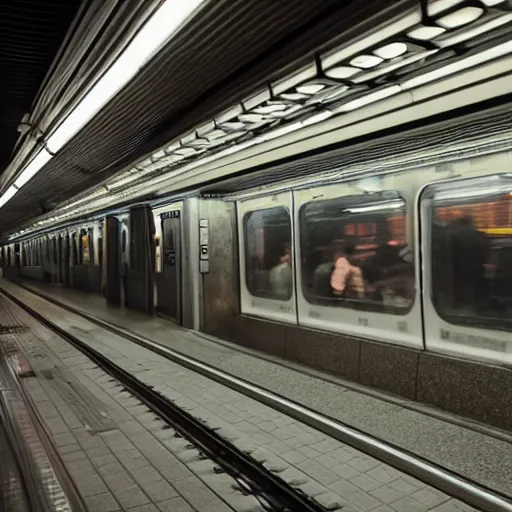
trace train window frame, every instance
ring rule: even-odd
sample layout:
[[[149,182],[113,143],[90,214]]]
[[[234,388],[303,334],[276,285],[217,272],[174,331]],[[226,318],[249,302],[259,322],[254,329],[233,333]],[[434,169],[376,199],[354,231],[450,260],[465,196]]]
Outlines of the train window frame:
[[[416,304],[417,270],[414,256],[411,262],[411,270],[413,277],[413,286],[414,290],[407,306],[385,305],[381,303],[363,298],[348,298],[344,297],[336,298],[320,297],[316,300],[312,300],[312,296],[306,282],[311,276],[306,275],[303,263],[307,250],[304,246],[305,240],[305,233],[307,222],[304,218],[307,207],[313,204],[318,204],[325,202],[343,201],[349,198],[375,197],[376,194],[380,193],[384,201],[388,200],[399,201],[403,204],[401,210],[403,217],[405,246],[409,245],[407,238],[407,224],[409,212],[409,206],[406,199],[399,189],[392,188],[385,188],[379,192],[370,193],[356,192],[327,197],[316,198],[303,202],[297,209],[298,252],[301,263],[297,271],[300,275],[300,288],[302,296],[308,305],[328,308],[333,310],[337,309],[350,310],[356,312],[374,314],[372,313],[401,317],[405,317],[412,312]],[[391,196],[386,199],[386,195]],[[350,208],[351,204],[346,206]]]
[[[434,221],[436,213],[435,198],[435,192],[447,192],[457,188],[457,195],[465,184],[474,186],[481,182],[483,186],[491,186],[491,180],[499,181],[505,178],[511,181],[509,188],[504,181],[501,186],[504,194],[508,189],[512,194],[512,173],[505,171],[440,181],[428,184],[419,192],[418,204],[421,220],[421,235],[423,239],[428,241],[422,248],[422,258],[424,270],[423,280],[428,282],[428,286],[423,288],[423,292],[430,305],[432,311],[441,320],[451,327],[467,330],[468,333],[472,332],[489,330],[496,335],[502,334],[509,335],[512,331],[512,320],[509,320],[508,325],[504,325],[507,319],[501,319],[501,325],[497,325],[496,319],[482,317],[478,315],[455,315],[442,310],[436,301],[433,277],[434,252],[433,233]],[[489,198],[489,193],[480,195]],[[488,199],[483,199],[480,204],[484,204]],[[499,193],[497,188],[495,194]],[[461,208],[468,205],[463,204]]]
[[[273,301],[284,302],[288,302],[293,299],[295,292],[295,269],[293,251],[293,231],[294,231],[292,210],[284,204],[276,204],[275,206],[267,205],[244,212],[241,224],[242,224],[244,259],[244,270],[243,274],[245,287],[251,297]],[[255,293],[251,288],[248,277],[249,267],[247,263],[247,259],[249,254],[249,250],[248,246],[249,240],[247,234],[247,226],[251,215],[272,210],[283,210],[286,214],[289,220],[290,258],[290,265],[292,281],[289,293],[287,297],[278,297],[270,292],[268,293]]]

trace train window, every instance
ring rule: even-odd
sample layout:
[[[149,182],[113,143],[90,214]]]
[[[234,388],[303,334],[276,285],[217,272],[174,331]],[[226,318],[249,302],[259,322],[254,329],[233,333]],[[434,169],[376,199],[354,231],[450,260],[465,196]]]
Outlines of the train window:
[[[424,195],[431,198],[431,254],[432,300],[439,315],[449,323],[480,327],[512,330],[512,233],[512,176],[496,176],[492,177],[430,187]]]
[[[291,254],[291,221],[289,211],[283,207],[276,207],[246,213],[244,219],[245,257],[246,284],[250,293],[254,296],[279,300],[289,300],[292,294],[293,284]]]
[[[334,307],[340,307],[398,314],[406,314],[414,303],[414,272],[412,259],[407,248],[405,236],[405,202],[396,191],[386,191],[381,193],[349,196],[310,202],[302,206],[299,213],[301,254],[302,286],[304,297],[311,304]]]
[[[91,263],[90,239],[87,229],[80,229],[80,265],[87,265]]]
[[[157,233],[154,238],[155,244],[155,270],[158,274],[162,272],[161,249],[161,241],[160,237]]]

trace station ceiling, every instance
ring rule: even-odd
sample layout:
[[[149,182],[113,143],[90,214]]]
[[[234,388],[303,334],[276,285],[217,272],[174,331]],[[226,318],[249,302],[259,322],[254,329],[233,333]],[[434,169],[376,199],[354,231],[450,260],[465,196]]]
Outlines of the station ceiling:
[[[348,32],[352,38],[354,27],[367,31],[372,29],[365,21],[386,9],[402,10],[414,1],[379,0],[360,2],[345,0],[286,0],[211,0],[125,89],[73,139],[25,186],[0,210],[0,233],[4,233],[39,215],[52,210],[58,204],[103,181],[137,159],[245,97],[257,87],[310,60],[316,50],[337,44]],[[47,0],[51,4],[67,4],[66,0]]]
[[[18,127],[24,115],[29,112],[47,76],[70,27],[81,5],[82,0],[3,0],[0,4],[0,157],[0,171],[6,167],[16,146],[19,136]]]

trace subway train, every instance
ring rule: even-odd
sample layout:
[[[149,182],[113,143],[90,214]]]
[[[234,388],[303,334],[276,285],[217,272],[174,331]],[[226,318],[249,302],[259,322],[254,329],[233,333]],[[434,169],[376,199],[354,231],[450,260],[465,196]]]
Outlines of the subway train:
[[[495,386],[482,394],[509,396],[512,353],[512,136],[510,130],[510,109],[502,109],[433,124],[295,158],[175,195],[119,207],[5,244],[1,252],[4,277],[34,279],[103,294],[108,302],[170,318],[180,325],[270,353],[391,392],[502,425],[507,411],[495,412],[500,421],[484,418],[487,405],[449,404],[438,388],[436,398],[428,394],[435,382],[458,375],[458,385]]]

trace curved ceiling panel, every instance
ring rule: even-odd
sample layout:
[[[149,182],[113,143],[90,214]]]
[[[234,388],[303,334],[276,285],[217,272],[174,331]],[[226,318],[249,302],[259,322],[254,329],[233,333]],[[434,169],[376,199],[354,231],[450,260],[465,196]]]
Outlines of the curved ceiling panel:
[[[355,31],[370,31],[374,19],[361,26],[363,21],[388,8],[400,11],[417,2],[384,0],[374,1],[370,7],[360,7],[360,2],[335,0],[276,2],[272,0],[220,0],[208,4],[111,103],[48,163],[46,167],[3,208],[0,217],[0,231],[5,231],[52,208],[56,204],[103,180],[164,142],[186,131],[225,107],[246,96],[258,86],[311,59],[314,51],[323,46],[339,43],[340,38],[355,36]],[[392,17],[393,13],[387,10],[385,16]]]
[[[3,169],[10,159],[19,136],[17,129],[24,115],[29,112],[38,92],[66,34],[82,3],[82,0],[2,0],[0,7],[0,139],[0,169]]]

